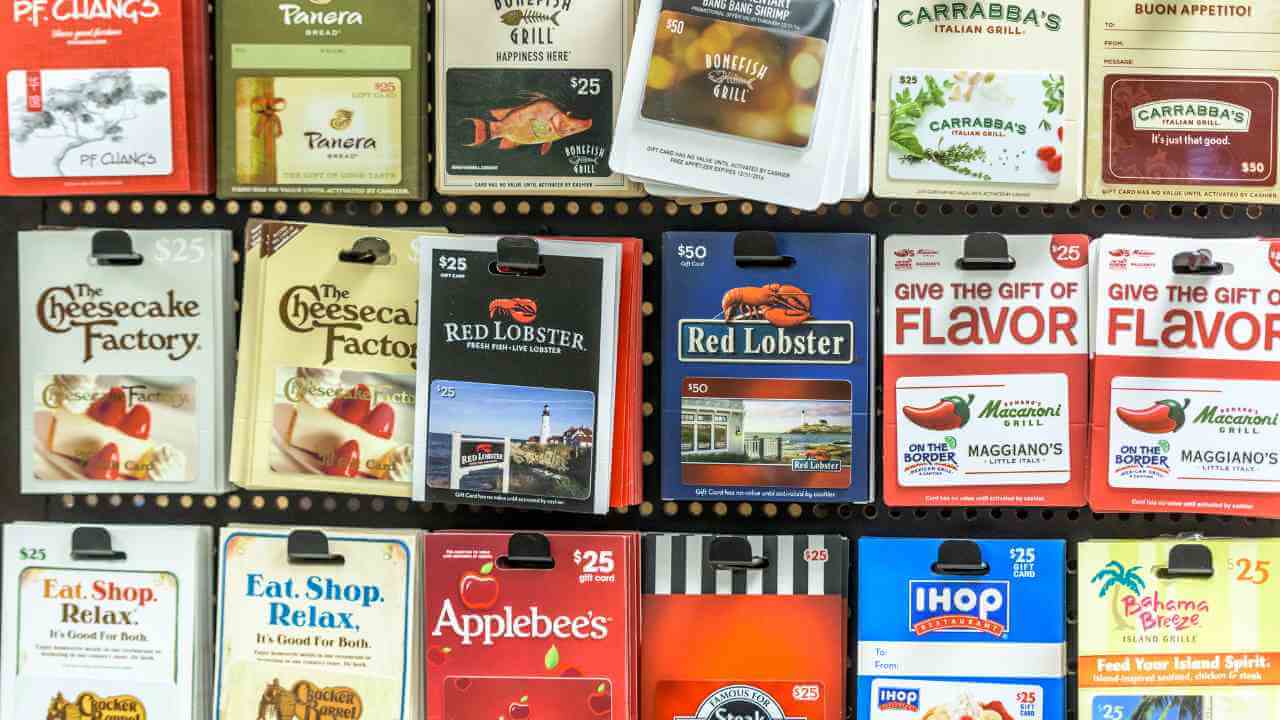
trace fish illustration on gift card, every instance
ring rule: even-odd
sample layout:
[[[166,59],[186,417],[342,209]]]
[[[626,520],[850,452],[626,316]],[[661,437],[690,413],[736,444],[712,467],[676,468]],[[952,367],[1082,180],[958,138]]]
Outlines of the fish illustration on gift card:
[[[539,155],[547,155],[553,143],[591,129],[592,118],[575,118],[560,107],[555,101],[540,93],[528,93],[529,101],[520,106],[489,109],[489,119],[467,118],[474,125],[475,141],[466,146],[471,147],[482,145],[496,139],[500,140],[499,149],[510,150],[529,145],[540,145]]]
[[[500,20],[503,24],[514,27],[524,24],[535,25],[549,23],[559,28],[560,23],[558,19],[562,11],[558,11],[549,14],[534,10],[515,9],[507,12],[500,16]]]

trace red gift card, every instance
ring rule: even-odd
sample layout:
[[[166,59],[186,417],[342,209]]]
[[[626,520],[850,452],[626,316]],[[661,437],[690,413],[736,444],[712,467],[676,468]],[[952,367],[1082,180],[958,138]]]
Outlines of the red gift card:
[[[631,717],[634,711],[638,587],[639,537],[629,533],[477,533],[443,532],[427,536],[425,604],[427,720],[563,720]]]

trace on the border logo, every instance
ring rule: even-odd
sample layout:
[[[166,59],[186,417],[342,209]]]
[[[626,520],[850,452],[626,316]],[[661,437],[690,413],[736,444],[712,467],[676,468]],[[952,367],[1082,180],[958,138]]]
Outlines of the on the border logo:
[[[778,701],[765,691],[750,685],[737,684],[718,689],[701,702],[694,715],[686,716],[677,716],[672,720],[718,720],[735,719],[764,720],[808,720],[803,717],[787,716]]]
[[[909,582],[910,606],[910,629],[917,637],[936,632],[976,632],[1004,638],[1010,628],[1010,581],[987,581],[913,580]]]
[[[920,690],[916,688],[880,687],[877,696],[877,706],[880,711],[887,711],[892,710],[914,712],[920,712]]]

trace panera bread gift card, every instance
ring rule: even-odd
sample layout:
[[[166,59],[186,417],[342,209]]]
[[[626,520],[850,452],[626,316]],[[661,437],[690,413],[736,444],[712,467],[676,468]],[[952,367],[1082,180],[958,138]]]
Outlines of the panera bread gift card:
[[[19,235],[20,292],[23,342],[21,351],[22,487],[25,493],[154,492],[225,492],[234,355],[231,232],[210,230],[110,231],[28,231]]]
[[[965,2],[924,4],[915,0],[887,0],[880,5],[877,82],[878,110],[874,178],[876,194],[901,197],[1071,203],[1082,197],[1085,0],[1048,0],[1026,3]]]
[[[1280,201],[1277,185],[1277,99],[1280,94],[1280,57],[1274,53],[1276,33],[1280,33],[1280,6],[1266,2],[1199,3],[1201,2],[1096,2],[1092,4],[1089,65],[1091,76],[1089,97],[1088,190],[1090,197],[1101,199],[1203,201],[1269,203]]]

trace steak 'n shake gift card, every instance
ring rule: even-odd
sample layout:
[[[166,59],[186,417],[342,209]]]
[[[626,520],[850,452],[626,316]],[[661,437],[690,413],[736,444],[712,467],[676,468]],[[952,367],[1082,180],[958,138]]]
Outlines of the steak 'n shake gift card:
[[[413,458],[417,322],[418,254],[427,236],[414,231],[252,220],[246,232],[246,270],[240,342],[242,365],[238,376],[231,480],[242,487],[361,493],[406,497],[410,496]]]
[[[1088,541],[1078,545],[1078,702],[1075,717],[1085,720],[1184,718],[1197,720],[1280,719],[1280,632],[1274,623],[1274,609],[1280,602],[1280,590],[1272,574],[1280,558],[1280,541],[1273,539],[1171,539]]]
[[[218,190],[220,196],[315,196],[363,198],[414,198],[425,194],[424,110],[425,6],[417,0],[260,2],[256,0],[222,0],[215,5],[218,21]]]
[[[1096,243],[1096,271],[1090,505],[1098,511],[1185,512],[1280,517],[1280,391],[1280,241],[1257,239],[1201,239],[1107,235]]]
[[[840,720],[846,716],[848,592],[850,580],[849,545],[840,535],[777,535],[727,536],[656,534],[643,537],[642,637],[640,647],[640,720],[720,720],[724,718],[771,718],[779,720]]]
[[[1280,31],[1280,10],[1272,3],[1182,3],[1092,2],[1089,40],[1088,171],[1087,193],[1090,198],[1113,200],[1174,200],[1196,202],[1280,203],[1277,181],[1277,110],[1280,93],[1280,57],[1274,53],[1276,36]]]
[[[61,2],[16,0],[0,18],[0,47],[6,48],[0,70],[0,195],[25,195],[207,193],[211,189],[210,98],[208,63],[208,14],[204,0],[139,0],[135,2]]]
[[[603,513],[609,508],[614,424],[621,246],[617,244],[521,237],[441,235],[423,244],[419,306],[422,316],[418,337],[416,472],[413,495],[419,499]]]
[[[211,664],[212,592],[212,532],[209,527],[116,525],[83,527],[68,524],[19,522],[4,526],[0,674],[0,717],[14,718],[145,720],[151,718],[202,720],[208,717]]]
[[[537,2],[446,2],[436,5],[435,38],[436,190],[443,194],[532,194],[633,196],[639,194],[638,186],[610,168],[607,161],[635,19],[634,0],[588,3],[572,0]]]
[[[233,273],[230,232],[215,230],[74,230],[19,233],[19,287],[21,314],[21,437],[22,491],[26,493],[218,493],[228,491],[227,475],[234,362]]]
[[[926,3],[915,0],[886,0],[879,5],[877,89],[874,189],[877,196],[892,197],[1070,203],[1083,197],[1086,2],[1082,0],[1046,0],[1030,4],[984,2]]]
[[[964,540],[864,538],[859,541],[858,570],[861,592],[858,604],[856,717],[871,720],[925,719],[930,720],[1063,720],[1066,716],[1066,678],[1067,674],[1065,542],[1058,540]],[[1116,716],[1125,720],[1139,720],[1148,716]]]
[[[891,235],[885,242],[884,339],[884,498],[889,505],[1022,505],[1081,506],[1085,501],[1089,354],[1088,291],[1088,237],[1080,235],[1010,235],[977,232],[968,236]]]
[[[578,718],[582,720],[626,720],[635,716],[639,630],[639,535],[632,533],[561,533],[439,532],[426,537],[425,574],[432,579],[425,595],[426,673],[427,720],[495,720],[499,718]]]
[[[214,720],[239,720],[243,718],[383,718],[389,720],[418,720],[422,717],[421,532],[414,530],[372,530],[341,528],[289,529],[270,526],[231,525],[221,532],[217,633],[216,638],[217,673],[214,682]]]
[[[842,502],[869,502],[876,458],[873,446],[875,259],[874,239],[870,235],[842,234],[673,232],[664,235],[663,345],[664,349],[662,444],[662,495],[664,499]],[[754,244],[759,239],[774,243],[765,249]]]

